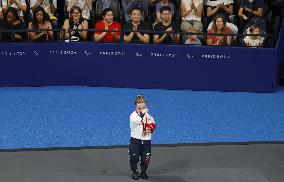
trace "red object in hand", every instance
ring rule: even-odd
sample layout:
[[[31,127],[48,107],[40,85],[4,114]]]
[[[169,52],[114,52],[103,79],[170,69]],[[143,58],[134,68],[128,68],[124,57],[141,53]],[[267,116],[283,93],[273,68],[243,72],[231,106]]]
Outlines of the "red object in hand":
[[[146,123],[146,128],[147,126],[152,133],[155,129],[156,128],[156,124],[154,123],[148,123],[150,124]]]

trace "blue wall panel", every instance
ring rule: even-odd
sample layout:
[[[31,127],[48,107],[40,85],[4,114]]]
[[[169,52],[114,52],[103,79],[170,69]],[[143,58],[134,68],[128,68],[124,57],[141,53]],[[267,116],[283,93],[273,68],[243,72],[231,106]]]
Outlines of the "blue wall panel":
[[[244,91],[269,92],[274,91],[277,85],[276,76],[277,72],[275,67],[277,66],[276,49],[272,48],[263,49],[228,47],[212,47],[180,45],[156,45],[152,44],[146,45],[122,44],[104,44],[89,42],[83,42],[81,43],[34,43],[0,44],[0,86],[36,86],[59,85],[83,85],[117,87],[152,88],[178,89],[209,90]]]
[[[278,58],[280,62],[280,77],[284,82],[284,18],[282,22],[282,27],[280,31],[279,38],[277,43],[278,51]]]

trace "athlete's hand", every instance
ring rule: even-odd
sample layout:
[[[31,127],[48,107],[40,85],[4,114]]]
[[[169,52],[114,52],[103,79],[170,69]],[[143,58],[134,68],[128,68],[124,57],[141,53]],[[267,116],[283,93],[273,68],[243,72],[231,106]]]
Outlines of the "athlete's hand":
[[[144,108],[142,111],[143,115],[144,114],[148,112],[148,108]]]
[[[152,133],[152,130],[149,129],[149,127],[146,128],[146,133]]]

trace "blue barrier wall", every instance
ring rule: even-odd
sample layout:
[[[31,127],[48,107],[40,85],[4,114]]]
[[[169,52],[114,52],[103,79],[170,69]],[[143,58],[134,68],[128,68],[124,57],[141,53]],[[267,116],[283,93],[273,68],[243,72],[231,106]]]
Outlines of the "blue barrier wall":
[[[83,85],[117,87],[152,88],[208,90],[245,91],[268,92],[274,91],[277,86],[277,58],[276,49],[272,48],[261,49],[229,47],[212,47],[180,45],[156,45],[152,44],[146,45],[122,44],[104,44],[89,42],[82,43],[34,43],[0,44],[0,86],[35,86],[58,85]]]
[[[278,56],[280,63],[280,77],[284,82],[284,20],[283,18],[282,25],[279,36],[278,43],[277,48],[278,46]]]

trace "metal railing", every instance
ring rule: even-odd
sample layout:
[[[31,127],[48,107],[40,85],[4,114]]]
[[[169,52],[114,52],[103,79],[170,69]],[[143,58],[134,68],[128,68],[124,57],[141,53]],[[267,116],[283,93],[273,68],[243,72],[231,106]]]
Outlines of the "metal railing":
[[[91,29],[68,29],[67,31],[70,37],[65,37],[66,29],[23,29],[19,30],[0,30],[0,40],[2,40],[4,35],[5,38],[3,42],[66,42],[66,40],[70,42],[76,42],[72,39],[71,32],[74,31],[80,32],[85,31],[87,32],[87,39],[80,41],[85,41],[94,42],[94,32],[120,32],[120,39],[116,43],[125,43],[124,39],[124,35],[126,35],[131,32],[136,32],[145,33],[150,35],[150,39],[149,43],[153,43],[153,35],[160,35],[165,33],[173,35],[173,39],[175,39],[179,36],[181,37],[179,42],[172,41],[171,45],[179,45],[184,44],[185,40],[184,40],[184,35],[188,36],[189,35],[195,35],[201,39],[201,45],[207,45],[206,41],[208,36],[218,36],[225,37],[232,36],[232,46],[240,47],[241,46],[246,46],[242,42],[243,38],[247,36],[259,36],[264,37],[265,42],[263,46],[259,47],[274,47],[275,45],[272,34],[260,34],[256,35],[248,34],[230,34],[208,33],[201,33],[179,32],[174,31],[168,32],[164,31],[142,30],[113,30]],[[54,40],[42,41],[31,40],[31,38],[29,35],[30,32],[42,32],[44,31],[52,31],[54,36]],[[21,34],[24,39],[19,41],[15,40],[15,34]],[[7,37],[11,38],[7,41]]]

